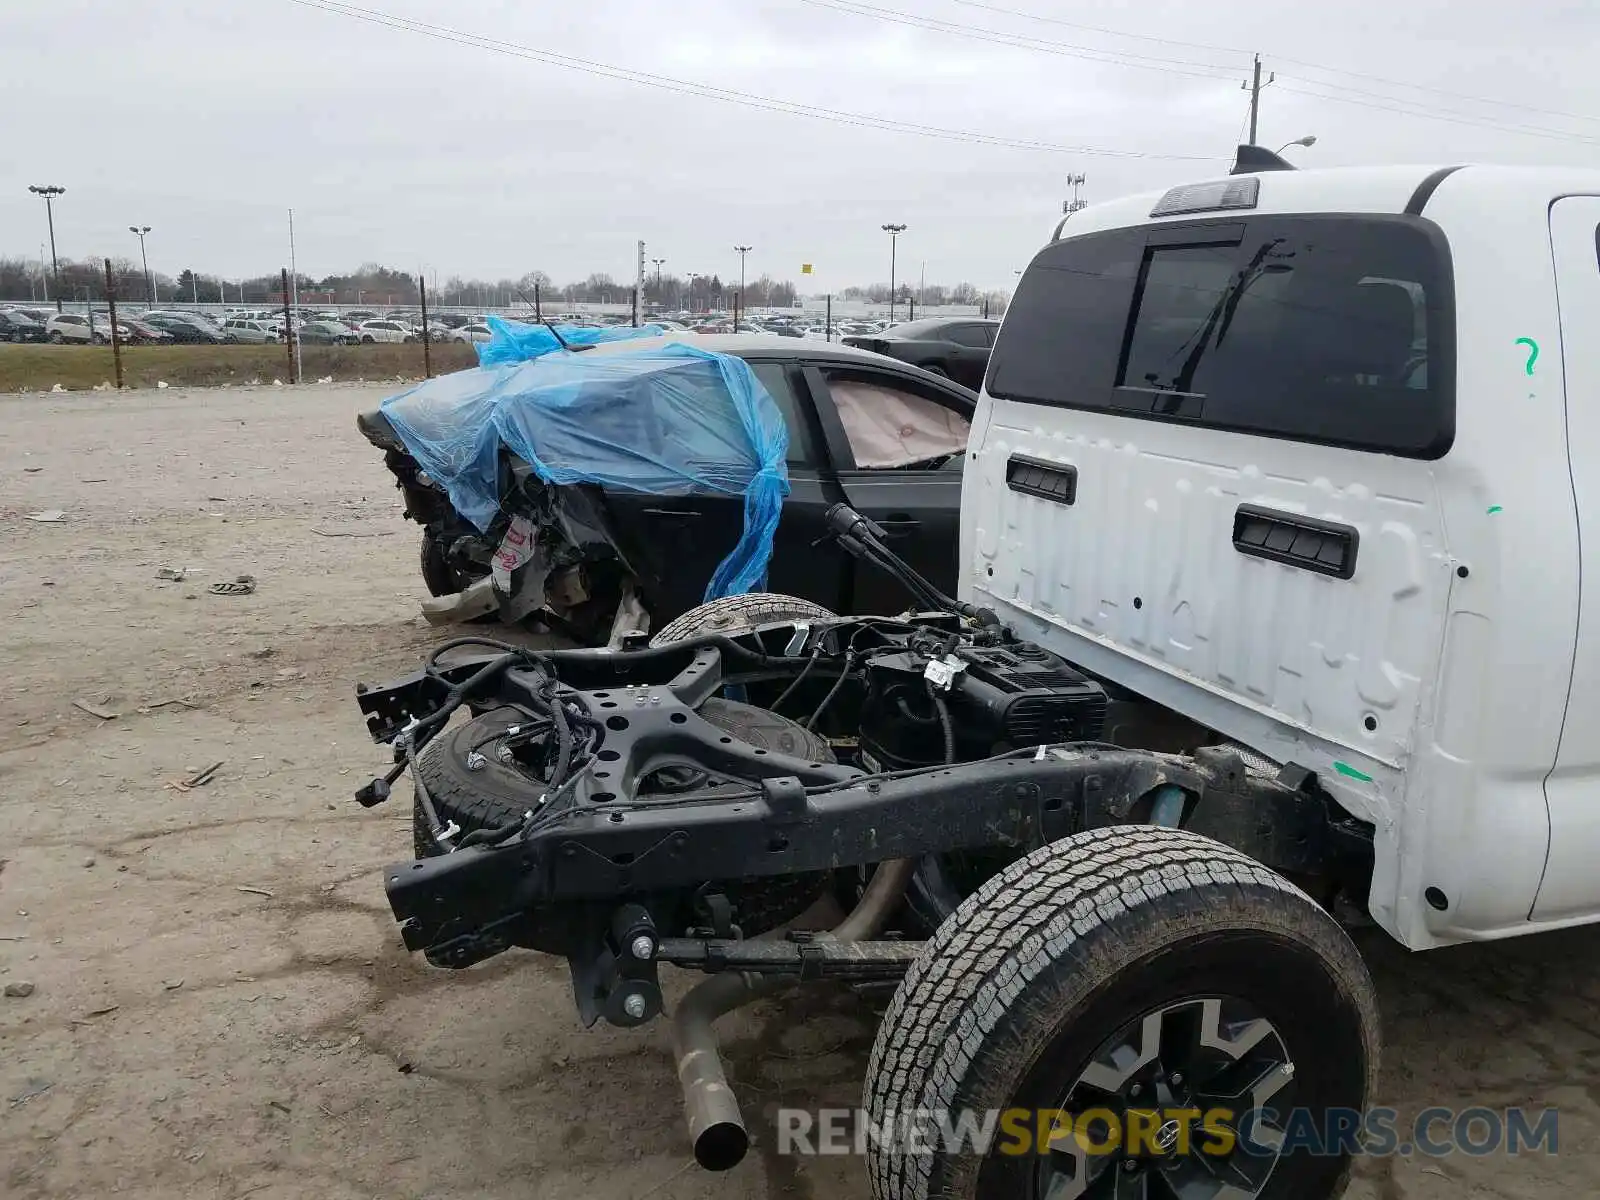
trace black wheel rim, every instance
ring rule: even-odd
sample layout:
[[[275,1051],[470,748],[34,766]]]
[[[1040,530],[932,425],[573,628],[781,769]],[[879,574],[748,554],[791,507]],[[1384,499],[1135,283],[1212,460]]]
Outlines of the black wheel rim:
[[[1040,1155],[1035,1177],[1037,1200],[1255,1200],[1263,1194],[1277,1165],[1285,1134],[1280,1118],[1293,1104],[1294,1064],[1279,1030],[1246,1001],[1225,997],[1199,997],[1170,1004],[1129,1021],[1101,1044],[1057,1105],[1060,1113]],[[1180,1115],[1186,1110],[1204,1113],[1203,1121]]]

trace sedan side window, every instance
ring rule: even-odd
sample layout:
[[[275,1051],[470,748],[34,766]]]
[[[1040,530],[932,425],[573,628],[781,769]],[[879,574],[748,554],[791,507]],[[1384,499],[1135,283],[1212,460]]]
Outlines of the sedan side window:
[[[858,468],[870,469],[938,469],[964,453],[970,431],[969,419],[907,381],[878,372],[837,369],[823,372]]]
[[[814,439],[810,423],[793,388],[786,365],[780,362],[750,362],[749,366],[758,380],[772,396],[785,422],[788,433],[787,463],[791,467],[815,467],[817,463]]]
[[[949,328],[946,334],[946,339],[958,345],[975,348],[989,348],[992,344],[992,340],[987,335],[984,327],[977,325],[958,325]]]

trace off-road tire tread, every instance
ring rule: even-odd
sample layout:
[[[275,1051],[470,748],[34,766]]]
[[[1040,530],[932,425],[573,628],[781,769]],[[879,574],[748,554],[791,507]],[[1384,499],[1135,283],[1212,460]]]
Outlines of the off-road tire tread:
[[[1183,830],[1150,826],[1118,826],[1089,832],[1046,845],[1010,865],[967,899],[926,944],[888,1006],[869,1059],[862,1103],[874,1122],[893,1112],[950,1110],[981,1078],[972,1069],[981,1047],[1003,1021],[1014,1036],[1019,1025],[1050,1029],[1069,1005],[1100,989],[1125,964],[1192,935],[1217,930],[1219,916],[1295,941],[1317,953],[1358,1009],[1366,1040],[1367,1092],[1370,1096],[1378,1065],[1378,1019],[1372,983],[1354,946],[1332,918],[1295,885],[1237,850]],[[974,1155],[868,1153],[870,1185],[876,1200],[951,1200],[973,1196],[980,1159]],[[1029,1063],[1016,1060],[997,1073],[1021,1078]]]
[[[650,640],[650,646],[666,645],[708,632],[735,634],[762,624],[794,620],[834,620],[838,615],[811,600],[783,594],[762,592],[726,597],[701,605],[682,614],[667,623]]]

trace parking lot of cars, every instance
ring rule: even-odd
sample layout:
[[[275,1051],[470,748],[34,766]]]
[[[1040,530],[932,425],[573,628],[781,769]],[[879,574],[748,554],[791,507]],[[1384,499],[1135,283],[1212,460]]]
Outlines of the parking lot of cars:
[[[124,345],[201,346],[235,345],[284,346],[293,338],[305,346],[484,344],[492,338],[490,321],[496,317],[531,323],[539,319],[532,312],[430,311],[425,320],[419,308],[285,308],[150,307],[118,305],[115,338]],[[640,320],[674,334],[769,336],[813,343],[838,343],[876,352],[945,376],[969,388],[980,387],[997,323],[969,316],[893,323],[881,317],[828,318],[818,313],[774,310],[753,313],[660,311],[645,314]],[[0,343],[108,346],[114,341],[110,311],[104,306],[76,302],[59,311],[53,304],[0,304]],[[631,324],[631,313],[546,312],[546,321],[562,326],[601,327]]]

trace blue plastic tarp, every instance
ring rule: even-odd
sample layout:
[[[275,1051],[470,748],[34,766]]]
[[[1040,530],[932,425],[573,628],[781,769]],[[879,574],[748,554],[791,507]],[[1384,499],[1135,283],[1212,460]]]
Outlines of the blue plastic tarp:
[[[599,327],[556,326],[559,338],[546,325],[522,323],[491,315],[486,322],[491,334],[490,341],[477,344],[479,363],[483,366],[525,361],[562,349],[562,340],[572,346],[588,346],[617,341],[661,335],[664,331],[660,326],[648,325],[637,328],[629,326]]]
[[[482,366],[433,379],[384,401],[381,409],[421,468],[447,490],[457,511],[485,531],[499,510],[497,457],[502,444],[532,466],[541,479],[553,485],[590,484],[661,495],[743,495],[745,525],[739,542],[719,565],[705,592],[708,600],[763,587],[783,500],[788,495],[786,426],[778,406],[742,359],[677,342],[644,349],[601,353],[561,352],[496,366]]]

